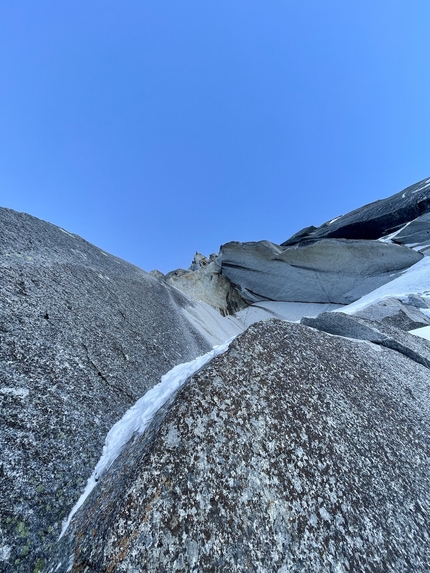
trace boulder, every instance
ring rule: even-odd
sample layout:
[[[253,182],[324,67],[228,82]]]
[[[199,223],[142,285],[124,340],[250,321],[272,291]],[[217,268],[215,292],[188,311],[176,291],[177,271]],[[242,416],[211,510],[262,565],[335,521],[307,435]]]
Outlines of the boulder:
[[[198,314],[198,307],[177,290],[136,267],[97,248],[76,235],[25,214],[0,208],[0,263],[1,267],[0,346],[0,492],[0,570],[26,572],[42,571],[45,560],[60,532],[62,522],[79,496],[100,455],[108,430],[138,398],[159,381],[160,376],[177,364],[194,358],[210,349],[208,338],[198,331],[185,316],[188,309]]]
[[[430,369],[430,345],[424,344],[411,334],[399,330],[392,326],[382,324],[366,319],[348,315],[341,312],[325,312],[314,318],[303,317],[300,323],[333,335],[334,335],[371,342],[396,351],[410,359]]]
[[[230,242],[221,247],[219,258],[222,272],[240,291],[241,296],[250,303],[265,300],[317,303],[348,304],[397,277],[403,271],[422,259],[423,255],[405,247],[376,241],[354,241],[342,239],[325,239],[292,247],[285,248],[266,241],[244,243]]]
[[[420,297],[413,297],[421,300],[421,307],[417,307],[416,304],[412,304],[398,299],[394,297],[388,297],[371,304],[363,309],[353,314],[357,317],[366,318],[379,322],[390,324],[402,330],[408,331],[428,325],[430,325],[430,317],[419,310],[420,308],[427,309],[427,303]]]
[[[415,219],[430,211],[430,178],[427,178],[390,197],[366,205],[329,221],[317,228],[309,227],[297,233],[281,245],[290,246],[300,242],[325,238],[337,238],[367,240],[375,240],[394,232]]]
[[[253,325],[231,344],[229,350],[192,377],[174,401],[166,405],[147,432],[132,440],[72,520],[47,569],[49,573],[81,572],[174,571],[300,572],[342,572],[427,573],[430,569],[430,483],[428,438],[430,394],[428,369],[398,352],[373,344],[334,336],[300,325],[271,320]]]

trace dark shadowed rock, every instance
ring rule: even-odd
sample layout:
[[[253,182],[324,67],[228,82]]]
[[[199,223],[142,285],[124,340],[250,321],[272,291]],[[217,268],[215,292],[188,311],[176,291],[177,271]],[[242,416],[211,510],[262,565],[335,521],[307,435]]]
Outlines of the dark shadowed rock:
[[[355,241],[327,239],[290,248],[283,248],[267,241],[245,243],[231,242],[221,246],[219,259],[223,273],[240,291],[241,296],[252,303],[264,300],[348,304],[397,277],[402,271],[421,260],[421,254],[403,246],[374,241]]]
[[[282,246],[290,246],[300,242],[325,238],[337,238],[366,240],[375,240],[391,233],[424,214],[430,212],[430,178],[419,182],[392,196],[366,205],[334,219],[317,228],[309,227],[298,233],[283,243]]]
[[[427,573],[430,569],[429,370],[401,354],[375,344],[332,336],[303,326],[274,320],[254,325],[230,346],[229,350],[191,378],[183,390],[144,435],[134,438],[74,519],[47,571],[91,573],[106,571],[112,573],[138,571],[258,572]]]
[[[106,253],[77,236],[30,216],[5,209],[0,209],[0,290],[1,296],[0,319],[0,446],[1,452],[0,475],[0,571],[40,572],[52,544],[58,538],[62,522],[79,496],[100,455],[107,432],[131,405],[177,363],[192,359],[208,350],[209,344],[186,319],[183,310],[193,304],[179,292],[136,267]]]
[[[392,238],[393,242],[411,247],[425,253],[430,247],[430,213],[426,213],[411,222]]]

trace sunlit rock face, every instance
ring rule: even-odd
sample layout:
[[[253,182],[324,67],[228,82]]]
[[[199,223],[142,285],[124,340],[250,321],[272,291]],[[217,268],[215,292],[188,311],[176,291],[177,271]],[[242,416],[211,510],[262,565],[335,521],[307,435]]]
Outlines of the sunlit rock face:
[[[251,302],[265,300],[320,303],[348,304],[386,283],[391,281],[403,271],[419,261],[423,255],[403,246],[377,241],[355,241],[340,239],[324,239],[318,241],[285,248],[266,241],[246,243],[233,242],[222,245],[219,257],[223,274],[239,289],[242,297]]]
[[[306,326],[273,320],[253,325],[230,345],[230,349],[192,377],[178,396],[161,411],[147,433],[135,437],[75,517],[48,568],[49,572],[204,571],[350,572],[365,571],[390,572],[428,572],[430,565],[430,485],[428,432],[430,399],[429,369],[397,351],[369,342],[330,335]],[[423,354],[430,351],[429,343],[417,340]]]
[[[209,343],[186,319],[183,310],[194,305],[179,292],[134,266],[106,253],[77,236],[28,215],[0,208],[0,291],[1,295],[0,316],[0,492],[0,570],[30,572],[41,570],[51,546],[58,537],[62,523],[79,495],[100,455],[106,435],[112,425],[149,388],[159,382],[160,376],[176,364],[192,359],[210,349]]]
[[[166,279],[167,283],[177,288],[193,300],[206,303],[213,307],[223,316],[232,315],[248,306],[246,302],[225,275],[221,274],[221,269],[216,255],[207,258],[197,252],[188,271],[179,270],[166,274]]]

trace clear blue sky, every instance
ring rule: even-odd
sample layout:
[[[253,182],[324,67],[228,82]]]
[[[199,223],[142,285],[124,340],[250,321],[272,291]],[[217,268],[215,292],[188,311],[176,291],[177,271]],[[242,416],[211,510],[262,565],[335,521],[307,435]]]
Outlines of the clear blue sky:
[[[430,0],[195,0],[1,0],[0,9],[0,205],[23,211],[61,226],[147,270],[157,268],[165,272],[178,267],[188,267],[196,250],[209,255],[225,242],[267,239],[280,243],[305,225],[317,225],[355,207],[392,194],[430,174]]]

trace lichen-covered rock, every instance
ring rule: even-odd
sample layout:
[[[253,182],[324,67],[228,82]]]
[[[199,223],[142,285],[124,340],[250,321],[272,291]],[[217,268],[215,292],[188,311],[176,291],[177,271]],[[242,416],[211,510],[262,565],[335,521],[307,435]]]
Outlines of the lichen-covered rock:
[[[430,399],[429,370],[398,352],[366,342],[329,335],[304,326],[272,320],[254,325],[232,343],[229,350],[191,378],[181,393],[168,405],[146,433],[132,440],[73,520],[49,566],[48,572],[98,573],[187,571],[210,572],[399,573],[427,573],[430,569],[430,496],[429,447]],[[424,340],[416,343],[430,348]]]
[[[250,302],[265,300],[316,303],[329,303],[348,304],[397,277],[403,271],[422,259],[423,255],[403,246],[374,241],[356,241],[341,239],[324,239],[318,241],[285,248],[266,241],[244,243],[230,242],[221,247],[219,258],[223,274],[240,290],[241,296]]]
[[[185,317],[183,310],[193,304],[179,292],[136,267],[106,253],[77,236],[31,216],[0,208],[0,492],[0,571],[40,572],[52,545],[58,537],[62,522],[79,496],[100,455],[107,432],[132,404],[176,364],[192,359],[208,350],[210,346]]]

